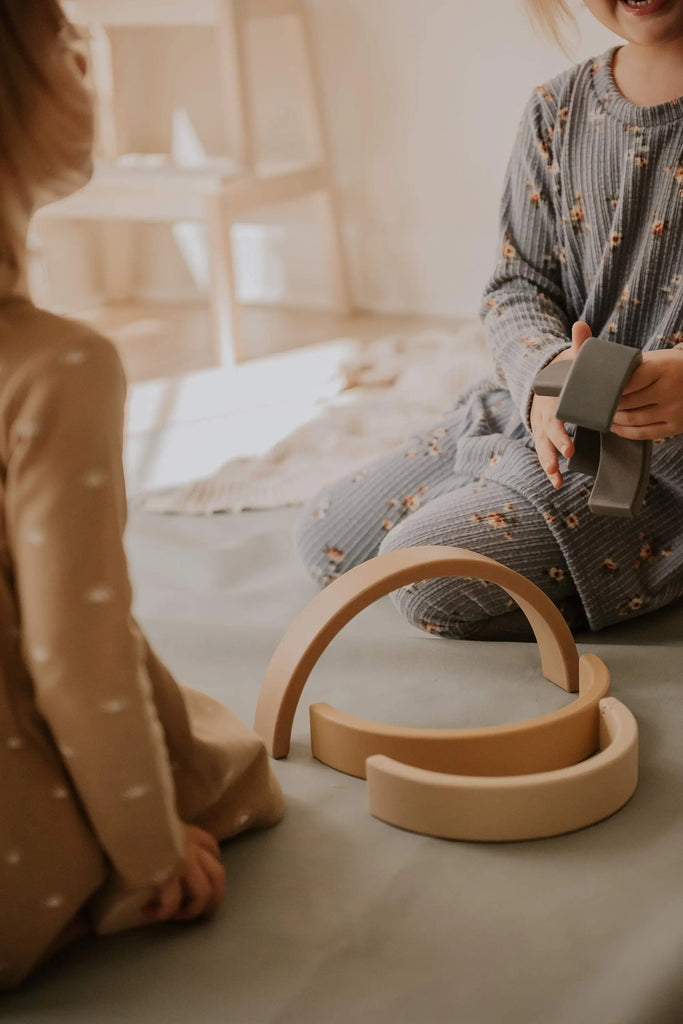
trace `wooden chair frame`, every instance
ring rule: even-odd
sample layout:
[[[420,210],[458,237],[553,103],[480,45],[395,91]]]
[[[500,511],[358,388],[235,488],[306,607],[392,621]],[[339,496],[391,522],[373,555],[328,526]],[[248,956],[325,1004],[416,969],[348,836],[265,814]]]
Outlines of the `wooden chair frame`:
[[[231,229],[241,213],[270,205],[277,205],[309,195],[320,195],[324,215],[325,247],[330,267],[333,310],[347,315],[351,310],[351,294],[342,234],[340,209],[332,177],[330,143],[323,110],[321,86],[307,10],[303,0],[65,0],[65,11],[74,22],[89,28],[93,81],[98,97],[101,160],[91,183],[72,196],[43,208],[38,219],[96,220],[102,223],[105,291],[108,301],[125,302],[134,292],[135,243],[132,223],[200,222],[206,225],[210,267],[209,298],[216,363],[226,365],[246,358],[232,252]],[[117,27],[175,27],[189,25],[213,27],[220,57],[219,88],[227,124],[231,127],[231,159],[207,161],[207,167],[148,166],[143,159],[138,166],[118,159],[128,151],[126,121],[116,85],[117,71],[110,30]],[[295,18],[302,50],[302,66],[296,69],[305,97],[305,114],[313,157],[293,167],[263,168],[257,158],[249,82],[247,34],[251,22],[267,18]]]

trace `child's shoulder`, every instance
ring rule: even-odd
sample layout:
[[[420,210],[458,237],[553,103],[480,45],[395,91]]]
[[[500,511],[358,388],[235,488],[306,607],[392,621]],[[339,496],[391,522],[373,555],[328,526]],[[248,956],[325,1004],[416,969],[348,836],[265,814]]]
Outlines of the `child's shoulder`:
[[[66,360],[75,363],[91,356],[99,356],[120,362],[117,350],[113,343],[86,323],[39,308],[27,300],[0,304],[0,361],[5,370],[18,370],[30,363],[32,367],[47,366],[54,361]]]
[[[23,392],[48,383],[49,379],[68,367],[82,367],[81,377],[85,386],[92,386],[92,377],[107,376],[124,376],[120,357],[114,344],[86,323],[55,314],[35,306],[29,301],[13,301],[0,305],[0,387],[4,398],[10,393]]]
[[[566,117],[573,100],[579,93],[583,94],[592,89],[594,74],[605,62],[611,60],[611,50],[599,56],[588,58],[565,69],[543,83],[535,87],[527,103],[526,115],[529,119],[538,117],[547,122],[552,122],[559,118]]]

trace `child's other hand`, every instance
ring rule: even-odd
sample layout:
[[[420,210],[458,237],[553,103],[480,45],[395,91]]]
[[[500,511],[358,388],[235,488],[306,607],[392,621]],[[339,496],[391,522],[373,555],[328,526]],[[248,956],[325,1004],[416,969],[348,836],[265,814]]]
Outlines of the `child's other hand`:
[[[559,453],[569,459],[574,453],[573,442],[567,433],[563,423],[555,417],[558,401],[556,397],[535,395],[531,407],[530,419],[535,446],[540,463],[552,484],[556,489],[562,486],[563,479],[559,469]],[[561,353],[550,362],[573,359],[583,344],[591,335],[591,329],[585,322],[579,321],[572,326],[572,346]]]
[[[189,921],[215,912],[225,896],[225,872],[220,860],[220,850],[217,842],[211,834],[195,826],[186,826],[186,852],[184,865],[178,872],[159,887],[155,901],[147,907],[147,914],[152,921]]]
[[[683,433],[683,350],[669,349],[643,353],[643,360],[633,373],[622,394],[611,430],[622,437],[637,440],[659,440]]]

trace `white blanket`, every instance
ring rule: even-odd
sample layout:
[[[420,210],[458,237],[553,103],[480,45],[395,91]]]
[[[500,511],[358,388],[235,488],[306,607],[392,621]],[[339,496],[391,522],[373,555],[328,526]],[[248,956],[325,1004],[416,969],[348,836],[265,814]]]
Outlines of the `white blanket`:
[[[229,460],[214,475],[174,490],[142,496],[136,504],[149,511],[191,514],[209,514],[301,504],[314,495],[322,485],[356,469],[369,460],[392,449],[417,430],[424,429],[454,403],[460,391],[491,369],[481,328],[474,320],[454,332],[432,331],[385,337],[361,348],[342,368],[339,394],[322,402],[318,416],[286,437],[264,455]]]

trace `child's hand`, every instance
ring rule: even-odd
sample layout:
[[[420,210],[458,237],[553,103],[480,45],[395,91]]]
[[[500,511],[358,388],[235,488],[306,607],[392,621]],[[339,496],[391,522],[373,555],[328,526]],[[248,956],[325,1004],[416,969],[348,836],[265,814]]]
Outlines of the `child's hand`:
[[[217,842],[211,834],[195,826],[186,826],[186,849],[185,862],[181,870],[159,887],[156,900],[146,908],[151,921],[188,921],[214,912],[223,900],[225,893],[225,872],[220,860],[220,850]]]
[[[638,440],[657,440],[683,433],[683,350],[671,349],[643,353],[643,360],[633,373],[622,394],[611,430],[621,437]]]
[[[556,489],[562,486],[563,479],[559,469],[559,451],[568,459],[575,453],[573,443],[566,431],[564,425],[555,415],[558,402],[556,397],[535,395],[531,407],[530,419],[534,441],[539,460],[552,484]],[[552,362],[573,359],[583,344],[591,335],[591,329],[585,322],[579,321],[574,324],[572,330],[572,343],[570,348],[560,353]]]

